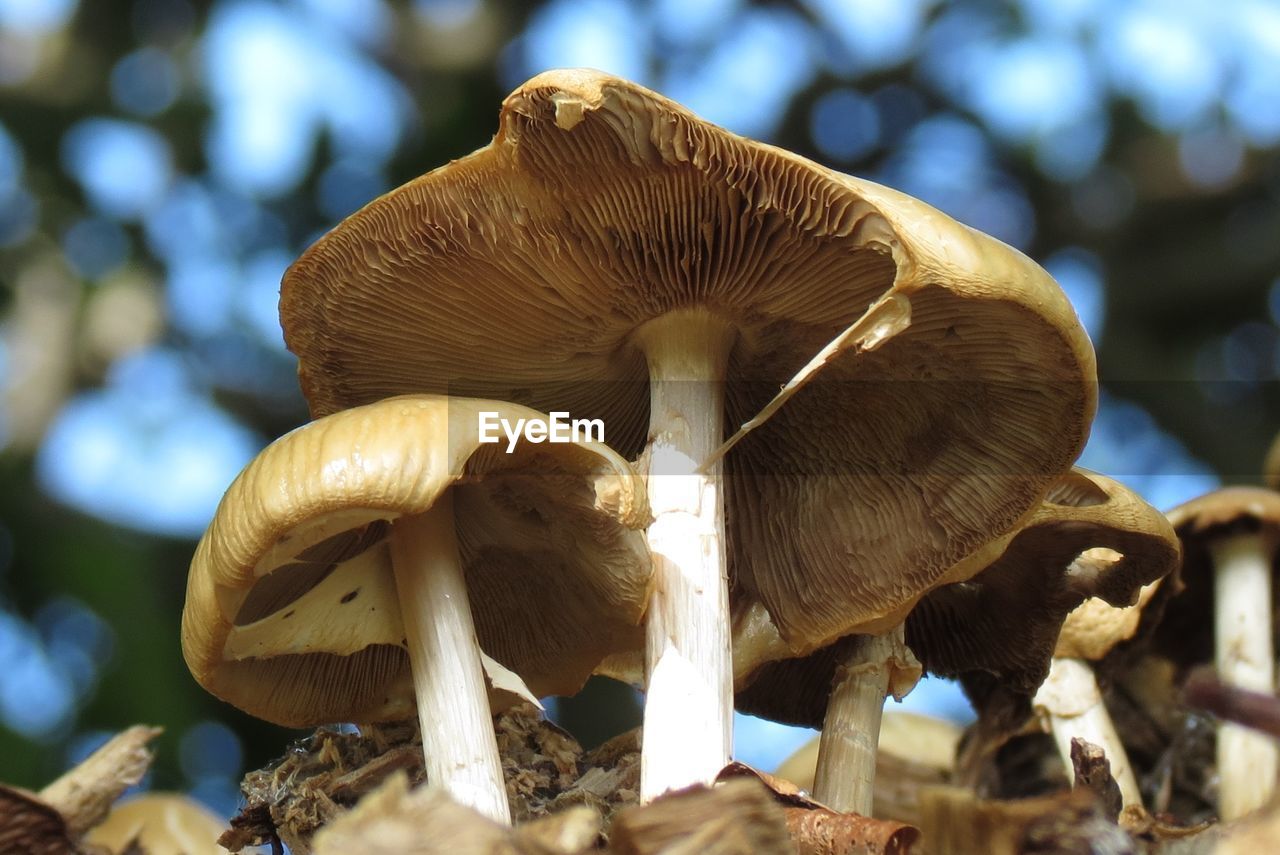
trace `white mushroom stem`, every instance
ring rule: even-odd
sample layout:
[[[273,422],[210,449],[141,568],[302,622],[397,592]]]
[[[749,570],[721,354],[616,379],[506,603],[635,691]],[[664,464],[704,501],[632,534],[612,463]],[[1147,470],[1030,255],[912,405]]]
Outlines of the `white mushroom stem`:
[[[699,470],[723,439],[724,378],[734,334],[730,326],[702,311],[680,311],[652,321],[639,331],[638,343],[646,354],[650,373],[651,411],[647,488],[654,519],[646,534],[654,562],[656,584],[647,617],[646,664],[647,682],[641,774],[641,799],[646,802],[669,790],[712,781],[729,760],[732,740],[733,694],[721,464],[718,460],[704,472]]]
[[[1271,582],[1270,553],[1257,533],[1240,533],[1214,540],[1209,547],[1214,565],[1215,627],[1216,666],[1220,677],[1226,684],[1270,694],[1274,691],[1274,655],[1272,647]],[[1277,745],[1271,737],[1238,725],[1224,722],[1217,732],[1217,766],[1220,780],[1219,815],[1224,822],[1241,817],[1270,801],[1277,777]]]
[[[903,641],[903,629],[900,625],[883,636],[862,636],[843,664],[836,669],[820,739],[814,781],[814,798],[837,811],[872,816],[877,750],[885,698],[893,689],[894,673],[912,665],[919,677],[918,665]],[[898,687],[899,699],[910,689]]]
[[[427,513],[399,518],[392,526],[390,546],[420,720],[427,781],[443,787],[458,801],[499,822],[510,824],[510,814],[480,655],[456,539],[451,490],[444,493]]]
[[[1047,721],[1068,776],[1074,780],[1071,744],[1073,738],[1080,738],[1099,747],[1104,751],[1110,766],[1110,771],[1120,790],[1123,806],[1142,805],[1141,793],[1125,750],[1106,708],[1092,668],[1083,660],[1070,657],[1057,657],[1052,660],[1048,676],[1033,698],[1033,705]]]

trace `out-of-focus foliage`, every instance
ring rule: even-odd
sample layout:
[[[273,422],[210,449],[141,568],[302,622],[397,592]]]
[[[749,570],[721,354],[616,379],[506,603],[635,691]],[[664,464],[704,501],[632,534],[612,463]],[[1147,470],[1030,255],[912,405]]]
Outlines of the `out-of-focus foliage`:
[[[263,443],[306,418],[274,309],[281,271],[315,236],[377,194],[487,142],[504,92],[547,66],[593,65],[640,80],[728,127],[912,193],[1038,257],[1065,286],[1097,342],[1106,394],[1085,463],[1129,482],[1164,507],[1225,479],[1257,480],[1263,449],[1280,422],[1274,391],[1280,352],[1280,6],[1266,0],[962,0],[804,0],[787,4],[728,0],[416,0],[109,0],[0,0],[0,560],[0,778],[32,786],[51,777],[108,731],[139,720],[167,727],[155,784],[190,789],[227,810],[241,766],[278,753],[286,733],[254,723],[202,694],[182,667],[176,633],[189,551],[226,485]]]

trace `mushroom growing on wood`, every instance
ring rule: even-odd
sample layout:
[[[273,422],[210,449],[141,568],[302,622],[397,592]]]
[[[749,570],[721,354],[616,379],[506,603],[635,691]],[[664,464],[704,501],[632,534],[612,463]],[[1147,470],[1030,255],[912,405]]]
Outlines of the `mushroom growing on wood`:
[[[919,595],[996,531],[1012,529],[1080,451],[1096,404],[1093,350],[1060,288],[1025,256],[909,197],[726,132],[651,91],[599,72],[578,70],[539,74],[506,99],[492,144],[375,200],[316,243],[290,268],[283,282],[280,317],[314,416],[410,391],[487,396],[602,421],[608,443],[630,459],[641,456],[655,517],[647,533],[658,575],[648,616],[643,796],[713,779],[730,754],[732,701],[728,580],[767,607],[787,641],[797,648],[830,643],[858,624],[875,633],[899,623]],[[726,434],[745,422],[757,429],[723,455]],[[735,527],[725,532],[726,504]]]
[[[231,485],[193,558],[183,619],[183,651],[192,673],[206,689],[255,716],[291,727],[339,721],[370,722],[411,716],[416,701],[428,777],[459,800],[498,820],[509,815],[484,680],[538,695],[575,692],[605,655],[640,644],[639,624],[649,593],[652,566],[641,533],[649,517],[640,483],[626,462],[604,446],[592,443],[489,445],[480,442],[479,413],[492,412],[511,421],[546,417],[521,407],[496,402],[407,395],[344,411],[296,429],[266,448]],[[481,650],[493,657],[483,667]]]
[[[1184,667],[1214,658],[1220,678],[1230,685],[1270,694],[1275,692],[1275,586],[1273,582],[1280,539],[1280,493],[1260,488],[1235,487],[1222,489],[1189,501],[1167,514],[1182,541],[1184,553],[1182,577],[1186,590],[1171,600],[1153,645]],[[1278,766],[1276,742],[1269,737],[1226,722],[1217,731],[1217,763],[1219,778],[1219,814],[1222,820],[1236,819],[1268,802],[1274,792]]]

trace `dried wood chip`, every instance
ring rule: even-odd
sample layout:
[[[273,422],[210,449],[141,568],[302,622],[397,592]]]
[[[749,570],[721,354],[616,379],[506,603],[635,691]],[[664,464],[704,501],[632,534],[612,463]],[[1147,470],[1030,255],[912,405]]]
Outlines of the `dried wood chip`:
[[[1103,748],[1080,738],[1073,738],[1071,742],[1071,754],[1075,786],[1085,788],[1093,792],[1106,816],[1114,822],[1119,816],[1123,805],[1120,788],[1111,773],[1110,763]]]
[[[0,853],[22,853],[26,855],[61,855],[83,851],[77,844],[81,837],[105,818],[116,800],[129,788],[141,780],[154,758],[147,744],[162,732],[157,728],[135,725],[114,736],[84,760],[36,794],[0,785]]]
[[[744,777],[713,787],[698,786],[666,794],[646,806],[627,808],[615,817],[612,825],[609,851],[618,855],[788,855],[795,852],[783,814],[766,788]]]
[[[59,812],[66,821],[69,834],[77,839],[104,818],[115,801],[130,787],[140,782],[154,758],[147,744],[162,732],[159,728],[132,726],[113,737],[81,763],[41,790],[39,798]]]

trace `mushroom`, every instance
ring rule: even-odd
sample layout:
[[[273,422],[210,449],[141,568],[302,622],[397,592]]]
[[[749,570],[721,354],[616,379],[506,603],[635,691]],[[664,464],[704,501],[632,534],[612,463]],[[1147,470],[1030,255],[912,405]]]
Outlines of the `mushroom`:
[[[1101,646],[1114,647],[1122,633],[1133,628],[1137,611],[1106,613],[1120,618],[1111,639],[1084,641],[1089,619],[1101,608],[1126,606],[1151,599],[1152,583],[1176,570],[1180,553],[1178,541],[1165,517],[1124,485],[1096,473],[1077,468],[1057,483],[1032,519],[1007,542],[1000,557],[968,583],[941,588],[926,597],[907,622],[907,639],[930,673],[961,677],[980,712],[980,729],[998,745],[1030,711],[1027,701],[1031,697],[1049,719],[1063,763],[1071,770],[1070,744],[1085,709],[1093,711],[1084,721],[1099,721],[1106,717],[1106,708],[1091,701],[1099,695],[1092,669],[1078,667],[1071,659],[1094,654]],[[1111,739],[1100,745],[1108,754],[1125,803],[1142,803],[1120,741]],[[1077,681],[1068,689],[1058,683],[1064,673]],[[1063,625],[1074,621],[1062,642]],[[975,750],[990,749],[978,739]],[[1058,674],[1045,685],[1056,666]],[[1086,736],[1093,742],[1100,730]],[[1055,667],[1053,656],[1063,658]]]
[[[914,687],[921,675],[921,665],[903,641],[902,625],[879,636],[852,635],[807,656],[771,661],[753,668],[743,665],[746,649],[770,650],[769,657],[780,655],[782,645],[759,645],[758,637],[735,644],[735,662],[746,675],[740,680],[748,685],[737,693],[738,708],[746,713],[789,724],[822,728],[814,775],[813,798],[840,812],[872,816],[877,747],[885,696],[901,699]]]
[[[1143,805],[1142,795],[1126,750],[1106,708],[1093,665],[1109,657],[1116,649],[1136,636],[1146,611],[1164,580],[1159,579],[1141,588],[1137,601],[1131,606],[1117,607],[1097,598],[1088,599],[1070,613],[1062,627],[1046,679],[1033,697],[1032,706],[1045,720],[1052,734],[1064,767],[1069,770],[1073,769],[1072,740],[1079,737],[1103,750],[1109,762],[1111,774],[1119,788],[1122,806]],[[1107,564],[1120,560],[1120,555],[1103,547],[1085,551],[1076,562],[1077,567],[1088,562]],[[1101,568],[1092,572],[1108,572]]]
[[[920,819],[918,808],[919,793],[922,788],[949,783],[954,768],[957,750],[963,731],[959,725],[951,721],[909,711],[888,709],[884,711],[875,755],[876,769],[872,816],[917,825]],[[774,774],[806,791],[813,790],[821,736],[809,741],[782,762]]]
[[[198,802],[182,794],[151,792],[128,800],[116,806],[102,823],[88,833],[85,842],[103,847],[114,853],[141,852],[151,855],[221,855],[226,851],[216,843],[227,824]]]
[[[881,636],[854,636],[841,642],[849,644],[850,650],[842,656],[832,681],[831,695],[823,724],[813,792],[818,799],[843,812],[871,815],[878,740],[885,698],[888,694],[900,701],[917,683],[921,675],[920,663],[906,646],[901,625]]]
[[[850,619],[883,629],[898,623],[916,598],[994,531],[1010,530],[1080,452],[1096,402],[1093,349],[1059,287],[1025,256],[909,197],[726,132],[651,91],[596,71],[573,70],[539,74],[505,100],[493,143],[373,201],[308,249],[283,278],[280,317],[314,416],[410,391],[496,397],[603,423],[608,443],[629,459],[641,457],[655,517],[647,533],[658,577],[648,615],[643,796],[712,779],[729,757],[732,707],[728,580],[767,606],[790,643],[810,646],[846,635]],[[742,423],[754,429],[728,454],[724,437]],[[901,511],[884,525],[883,507]]]
[[[906,639],[929,673],[955,677],[977,672],[999,678],[1006,689],[1030,697],[1044,681],[1064,622],[1072,611],[1091,597],[1119,607],[1135,603],[1145,586],[1177,569],[1179,544],[1164,516],[1126,486],[1099,474],[1078,468],[1060,478],[1022,528],[997,540],[965,562],[984,564],[967,582],[940,588],[926,596],[907,620]]]
[[[1273,581],[1280,528],[1280,493],[1261,488],[1235,487],[1220,489],[1180,505],[1167,514],[1183,543],[1184,556],[1182,578],[1187,588],[1170,602],[1155,644],[1184,666],[1206,661],[1212,653],[1220,679],[1231,685],[1270,694],[1275,692]],[[1270,800],[1277,776],[1277,746],[1272,738],[1226,722],[1217,730],[1217,764],[1220,781],[1219,818],[1230,821],[1254,810]],[[1209,640],[1207,615],[1212,614],[1213,638]]]
[[[649,593],[652,566],[640,531],[649,519],[639,479],[618,455],[598,443],[536,444],[524,438],[507,447],[482,443],[479,415],[490,412],[511,422],[547,418],[522,407],[497,402],[432,396],[404,396],[344,411],[297,428],[265,449],[231,485],[193,558],[183,618],[183,651],[192,674],[210,692],[260,718],[295,728],[336,721],[366,722],[411,717],[416,701],[428,777],[461,801],[500,821],[509,817],[483,672],[501,675],[492,681],[538,695],[576,692],[603,656],[640,645],[639,625]],[[481,649],[493,657],[483,668]]]
[[[1046,675],[1058,632],[1068,613],[1091,595],[1116,604],[1131,602],[1142,586],[1170,571],[1177,561],[1177,542],[1162,515],[1115,481],[1078,469],[1060,478],[1038,508],[1015,532],[997,536],[951,571],[965,581],[943,586],[925,595],[905,619],[906,644],[928,671],[949,677],[980,670],[998,676],[1005,687],[1030,697]],[[865,642],[850,638],[800,658],[778,658],[779,646],[767,644],[768,627],[745,611],[739,620],[735,652],[742,652],[739,709],[793,725],[822,726],[825,733],[836,724],[839,744],[860,740],[874,744],[877,721],[870,716],[850,725],[844,711],[846,674]],[[845,755],[827,753],[828,740],[823,738],[815,778],[815,798],[842,810],[867,810],[874,780],[874,752],[852,762]],[[1124,557],[1104,569],[1072,563],[1082,551],[1101,545],[1115,550]],[[884,670],[889,676],[906,671],[901,666]],[[886,692],[881,688],[877,703],[882,705]],[[777,659],[761,665],[759,659]]]
[[[760,697],[796,690],[790,683],[824,680],[829,692],[824,713],[813,784],[814,799],[840,812],[872,816],[877,749],[885,697],[889,695],[900,700],[916,685],[921,675],[920,664],[907,648],[900,627],[881,636],[850,636],[810,658],[797,661],[795,669],[784,674],[778,665],[755,678],[757,685],[740,697],[739,706],[747,712],[775,719],[771,709],[762,708]],[[807,673],[807,668],[814,666],[817,674]]]

